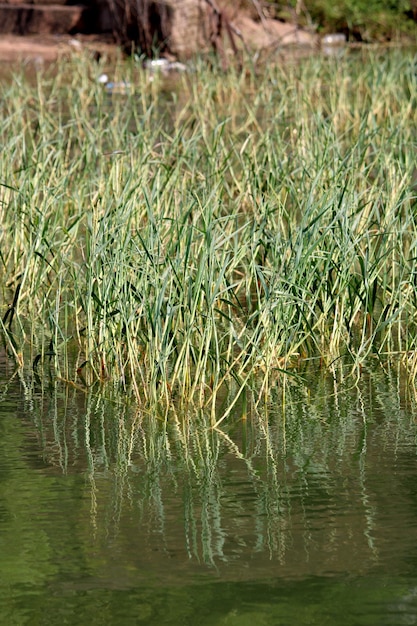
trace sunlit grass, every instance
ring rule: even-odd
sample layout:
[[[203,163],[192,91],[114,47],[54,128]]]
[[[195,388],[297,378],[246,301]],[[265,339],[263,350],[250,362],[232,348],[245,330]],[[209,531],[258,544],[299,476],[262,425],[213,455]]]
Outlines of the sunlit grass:
[[[38,369],[50,359],[58,376],[81,386],[101,380],[133,391],[138,401],[188,402],[211,409],[213,424],[227,416],[228,407],[218,416],[218,405],[228,390],[237,402],[246,386],[265,394],[272,379],[296,371],[302,360],[316,358],[326,365],[345,357],[356,367],[372,355],[382,358],[399,353],[414,374],[417,335],[416,314],[416,117],[417,85],[415,57],[407,53],[389,52],[338,59],[315,58],[266,67],[260,74],[219,71],[200,62],[168,91],[160,77],[151,82],[142,69],[120,64],[114,76],[132,81],[126,95],[108,95],[96,79],[101,69],[86,57],[74,58],[38,75],[35,87],[21,74],[5,88],[1,108],[0,203],[0,278],[3,301],[1,330],[7,347],[19,364],[35,362]]]

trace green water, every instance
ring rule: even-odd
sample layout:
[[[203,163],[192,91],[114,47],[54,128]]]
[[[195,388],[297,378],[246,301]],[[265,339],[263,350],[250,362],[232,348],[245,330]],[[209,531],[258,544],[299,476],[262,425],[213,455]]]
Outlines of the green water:
[[[87,394],[53,381],[36,381],[29,375],[15,374],[3,364],[0,391],[0,624],[85,624],[260,625],[396,625],[417,623],[417,408],[413,392],[400,370],[375,367],[355,385],[341,376],[308,375],[306,386],[289,386],[284,396],[279,385],[271,391],[267,419],[258,416],[250,403],[246,422],[237,412],[220,433],[206,434],[199,419],[169,417],[167,426],[124,406],[115,398],[105,401],[96,389]]]

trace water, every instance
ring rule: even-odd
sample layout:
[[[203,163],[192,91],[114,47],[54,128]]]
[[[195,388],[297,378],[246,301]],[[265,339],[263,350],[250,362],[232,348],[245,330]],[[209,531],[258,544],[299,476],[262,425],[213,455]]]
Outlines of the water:
[[[21,373],[12,377],[4,362],[0,391],[0,624],[81,624],[258,625],[400,625],[417,623],[417,409],[412,390],[399,370],[377,369],[363,374],[357,386],[339,376],[308,376],[306,386],[287,387],[284,406],[281,386],[271,389],[268,420],[257,417],[253,407],[246,422],[237,413],[222,433],[207,434],[198,420],[169,418],[168,425],[126,407],[115,398],[106,402],[95,389],[88,394],[47,379],[43,383]]]

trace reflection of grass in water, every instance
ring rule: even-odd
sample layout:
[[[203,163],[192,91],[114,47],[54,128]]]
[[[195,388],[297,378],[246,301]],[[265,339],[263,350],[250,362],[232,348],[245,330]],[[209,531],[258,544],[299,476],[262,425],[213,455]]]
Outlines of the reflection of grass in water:
[[[8,310],[3,310],[2,333],[19,364],[29,348],[39,364],[51,358],[60,377],[76,382],[75,368],[88,384],[98,380],[132,390],[142,407],[163,400],[212,408],[212,424],[223,418],[215,410],[225,386],[236,399],[245,386],[255,387],[266,395],[279,373],[314,355],[326,363],[345,355],[358,366],[370,355],[401,354],[414,372],[416,282],[414,273],[415,241],[415,66],[413,56],[388,53],[335,60],[318,58],[266,68],[263,74],[221,74],[200,64],[192,75],[181,77],[168,105],[170,119],[161,112],[161,99],[169,99],[158,79],[148,84],[144,72],[121,65],[116,72],[136,72],[132,93],[114,98],[109,109],[108,97],[94,79],[98,69],[85,57],[61,62],[54,75],[40,72],[35,89],[21,76],[7,87],[2,104],[1,208],[1,284]]]
[[[393,453],[392,440],[398,448],[415,440],[416,403],[407,389],[401,388],[401,370],[365,372],[355,388],[343,383],[341,371],[321,377],[306,372],[306,385],[289,384],[284,397],[278,385],[271,390],[268,418],[255,410],[256,402],[248,401],[246,420],[235,414],[221,430],[210,430],[210,412],[169,413],[160,419],[119,402],[117,393],[112,401],[89,393],[83,396],[56,384],[41,391],[26,383],[27,408],[34,418],[45,460],[50,464],[61,465],[63,472],[86,471],[91,499],[90,520],[97,536],[117,535],[132,514],[142,537],[158,537],[161,551],[183,550],[191,559],[212,565],[231,564],[249,553],[255,555],[267,552],[285,568],[290,554],[301,550],[304,555],[315,552],[320,542],[325,542],[324,554],[338,554],[348,534],[355,538],[354,549],[361,550],[367,562],[378,562],[379,546],[373,532],[381,512],[372,481],[368,486],[369,467],[375,460],[375,449],[369,459],[368,447],[377,436],[382,455]],[[349,492],[337,493],[342,475],[352,484],[362,509],[341,522],[339,511],[352,507]],[[316,506],[323,507],[323,537],[317,534],[314,512]],[[177,530],[184,523],[179,539],[173,532],[172,523]],[[306,529],[299,546],[300,527]]]

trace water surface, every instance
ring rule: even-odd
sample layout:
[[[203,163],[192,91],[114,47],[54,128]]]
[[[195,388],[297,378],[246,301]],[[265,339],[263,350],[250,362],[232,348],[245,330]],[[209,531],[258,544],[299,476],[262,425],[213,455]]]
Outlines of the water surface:
[[[8,370],[3,362],[0,393],[0,624],[150,624],[255,625],[352,624],[396,625],[417,623],[417,520],[416,405],[412,389],[398,369],[376,367],[363,373],[358,385],[340,375],[308,375],[306,385],[271,388],[267,417],[250,406],[246,421],[238,411],[221,432],[207,434],[201,417],[169,415],[167,425],[124,405],[120,399],[104,400],[97,389],[84,393],[50,379],[41,383],[26,375]]]

